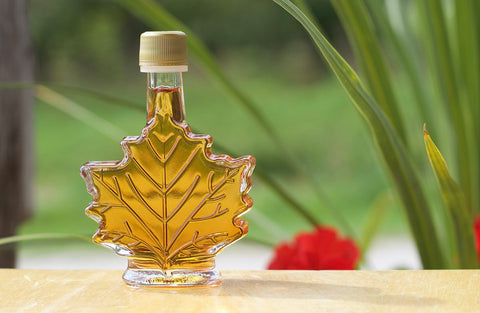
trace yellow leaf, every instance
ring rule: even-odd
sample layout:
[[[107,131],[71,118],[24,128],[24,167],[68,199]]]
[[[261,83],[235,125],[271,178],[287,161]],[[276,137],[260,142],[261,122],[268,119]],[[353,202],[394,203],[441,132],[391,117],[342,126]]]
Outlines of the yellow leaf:
[[[424,140],[428,157],[437,180],[448,212],[451,217],[458,256],[459,268],[478,268],[478,263],[475,248],[475,243],[474,239],[472,217],[463,193],[461,189],[457,184],[450,174],[445,160],[430,136],[424,124]]]
[[[244,236],[248,230],[247,222],[238,217],[252,206],[252,201],[247,194],[251,185],[250,177],[254,167],[255,161],[253,157],[247,156],[236,159],[225,155],[218,156],[211,153],[210,148],[212,141],[210,136],[193,134],[187,123],[177,123],[172,120],[170,111],[159,111],[143,130],[142,135],[138,137],[126,137],[121,143],[124,153],[124,159],[116,162],[89,162],[82,167],[81,172],[87,183],[87,187],[94,199],[86,210],[87,215],[99,223],[99,228],[92,240],[97,243],[112,249],[119,255],[128,256],[133,267],[167,270],[193,268],[210,268],[214,266],[214,256],[227,245]]]

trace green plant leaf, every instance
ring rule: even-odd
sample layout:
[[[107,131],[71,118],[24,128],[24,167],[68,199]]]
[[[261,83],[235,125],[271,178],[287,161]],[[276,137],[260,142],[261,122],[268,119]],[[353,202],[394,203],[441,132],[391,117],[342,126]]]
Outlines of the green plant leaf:
[[[465,194],[467,202],[469,208],[477,204],[472,201],[478,192],[478,171],[472,173],[472,169],[478,169],[474,141],[472,137],[473,132],[467,132],[472,126],[472,115],[465,101],[461,101],[460,90],[458,83],[458,73],[455,68],[454,57],[451,46],[451,41],[448,35],[447,26],[443,1],[437,0],[416,0],[422,22],[426,32],[424,43],[432,63],[436,87],[439,93],[454,126],[454,132],[457,144],[458,160],[458,166],[460,173],[460,184]]]
[[[78,240],[88,242],[92,241],[91,237],[83,235],[73,234],[51,233],[38,233],[36,234],[20,235],[0,238],[0,246],[11,244],[28,241],[49,240],[63,240],[67,239],[74,240]]]
[[[320,186],[299,160],[297,155],[293,153],[286,143],[277,133],[266,117],[262,114],[257,105],[244,93],[232,83],[217,64],[213,56],[199,38],[185,25],[168,12],[156,2],[152,0],[121,0],[116,2],[125,7],[144,22],[154,28],[159,29],[167,29],[180,30],[188,34],[187,40],[190,54],[199,62],[210,76],[226,91],[234,97],[246,110],[250,115],[271,139],[281,153],[279,157],[283,158],[292,170],[301,176],[308,182],[317,198],[321,204],[336,221],[341,229],[351,237],[356,238],[355,234],[352,228],[339,209],[334,207]],[[304,4],[302,0],[297,0],[300,4]],[[319,220],[315,219],[317,224],[321,224]]]
[[[144,105],[139,105],[139,102],[131,101],[108,94],[91,89],[75,86],[49,82],[39,81],[35,82],[0,82],[0,90],[5,89],[35,89],[36,87],[43,86],[48,88],[51,90],[60,90],[64,92],[72,93],[89,96],[89,97],[108,102],[113,103],[127,107],[137,110],[145,111]]]
[[[473,230],[473,219],[467,206],[464,195],[459,187],[450,175],[445,161],[442,155],[434,143],[425,127],[424,129],[424,139],[428,157],[440,187],[441,192],[449,214],[452,220],[453,224],[458,256],[458,265],[462,268],[466,268],[470,269],[478,267]]]
[[[362,233],[360,239],[361,239],[360,244],[362,248],[362,251],[367,251],[373,239],[378,232],[381,225],[385,218],[386,214],[388,208],[391,203],[391,196],[389,192],[383,192],[377,196],[368,211],[369,213]]]
[[[390,78],[390,74],[385,60],[382,53],[382,48],[376,36],[374,27],[368,12],[362,1],[360,0],[353,1],[349,0],[333,0],[331,1],[345,28],[355,51],[357,62],[359,63],[370,93],[376,101],[390,121],[403,142],[406,143],[406,137],[402,120]]]
[[[321,27],[317,22],[317,20],[312,12],[310,7],[306,1],[304,0],[292,0],[292,1],[308,18],[314,23],[317,28],[321,29]]]
[[[431,103],[431,96],[428,92],[429,89],[422,83],[425,79],[422,70],[421,59],[416,50],[416,45],[412,44],[415,39],[409,26],[405,21],[405,15],[409,14],[409,10],[410,3],[407,1],[397,0],[396,16],[401,22],[397,24],[395,29],[388,15],[385,0],[366,0],[367,7],[371,13],[370,15],[376,26],[382,39],[382,42],[386,43],[390,53],[396,56],[397,61],[399,64],[399,68],[404,70],[410,83],[409,85],[415,98],[420,120],[428,123],[434,116]]]
[[[88,110],[84,107],[56,92],[48,88],[38,84],[35,88],[36,97],[46,103],[81,121],[86,123],[89,127],[96,128],[99,132],[112,139],[117,140],[124,136],[124,132],[119,128],[107,120],[103,119],[93,112]]]
[[[473,141],[471,141],[469,146],[470,150],[469,153],[472,158],[469,171],[471,176],[471,185],[470,201],[472,211],[480,211],[480,194],[478,191],[480,188],[480,171],[478,159],[479,152],[478,145],[471,143],[476,143],[480,142],[480,128],[478,123],[473,122],[480,117],[480,37],[479,25],[477,16],[479,7],[478,0],[463,0],[461,1],[454,1],[455,7],[456,37],[456,47],[459,71],[458,82],[457,86],[461,93],[462,101],[468,104],[465,108],[467,115],[463,117],[467,134],[473,134]]]
[[[401,142],[389,121],[378,105],[361,84],[357,75],[344,59],[343,59],[314,25],[299,9],[288,0],[272,0],[297,19],[309,34],[355,105],[370,126],[371,131],[394,182],[406,213],[421,257],[424,268],[444,268],[443,256],[430,212],[429,206],[422,191],[420,182]]]

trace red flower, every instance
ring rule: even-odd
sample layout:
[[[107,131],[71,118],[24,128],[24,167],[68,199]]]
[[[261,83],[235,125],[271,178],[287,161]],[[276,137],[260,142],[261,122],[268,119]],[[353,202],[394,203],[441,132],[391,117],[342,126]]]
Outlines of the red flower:
[[[302,233],[297,235],[293,243],[283,243],[277,246],[273,260],[269,264],[268,269],[275,270],[352,270],[356,267],[360,254],[359,250],[353,241],[349,238],[341,239],[335,230],[327,227],[317,227],[316,230],[310,233]]]
[[[474,224],[474,228],[476,243],[477,256],[480,263],[480,213],[476,218]]]

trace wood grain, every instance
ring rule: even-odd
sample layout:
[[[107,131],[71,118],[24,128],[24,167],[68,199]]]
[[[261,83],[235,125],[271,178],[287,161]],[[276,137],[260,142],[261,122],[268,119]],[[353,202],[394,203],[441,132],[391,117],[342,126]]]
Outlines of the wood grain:
[[[0,274],[0,312],[5,313],[16,312],[100,312],[104,313],[113,312],[258,312],[422,312],[480,312],[480,270],[441,271],[244,271],[227,271],[222,273],[224,279],[219,287],[170,289],[136,289],[126,286],[122,280],[120,271],[71,271],[23,270],[1,269]]]

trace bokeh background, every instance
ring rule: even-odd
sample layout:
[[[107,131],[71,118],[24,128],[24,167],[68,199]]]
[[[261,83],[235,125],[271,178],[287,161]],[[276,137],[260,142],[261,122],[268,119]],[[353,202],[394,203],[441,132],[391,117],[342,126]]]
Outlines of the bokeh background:
[[[418,259],[410,243],[407,224],[398,202],[391,194],[390,185],[366,125],[326,66],[305,32],[293,19],[271,1],[217,0],[188,1],[162,0],[160,4],[190,28],[209,48],[229,78],[254,101],[305,170],[315,179],[323,194],[322,199],[315,195],[308,182],[285,162],[282,154],[258,124],[239,103],[215,83],[192,57],[189,72],[184,74],[187,120],[195,130],[213,135],[215,153],[215,141],[234,152],[236,156],[251,154],[257,159],[257,168],[269,173],[283,188],[324,224],[339,228],[338,221],[332,216],[331,209],[345,218],[358,238],[362,237],[373,215],[379,215],[379,228],[375,230],[374,253],[381,248],[386,258],[398,248],[404,256],[388,264],[367,258],[363,268],[384,268],[419,267]],[[79,175],[79,168],[84,162],[94,160],[118,160],[123,156],[119,144],[122,136],[139,134],[145,123],[145,75],[138,70],[138,46],[140,33],[151,29],[130,12],[113,1],[75,0],[31,0],[28,4],[29,19],[36,57],[36,79],[101,119],[118,138],[112,138],[81,117],[70,114],[38,99],[35,103],[35,196],[34,215],[20,227],[19,234],[50,233],[94,234],[97,224],[86,217],[83,210],[91,200]],[[265,265],[275,244],[292,238],[299,231],[312,229],[310,225],[270,189],[254,176],[254,187],[250,193],[254,200],[254,208],[244,217],[250,222],[250,232],[240,247],[231,247],[233,260],[240,254],[257,253],[259,261],[249,266],[259,268]],[[24,267],[69,267],[63,263],[66,255],[85,254],[100,262],[114,253],[86,242],[66,241],[23,243],[20,247],[19,266]],[[355,64],[346,36],[328,0],[308,1],[313,14],[333,44],[351,64]],[[398,95],[401,102],[411,99],[409,90]],[[128,104],[103,97],[98,94],[125,100]],[[400,72],[396,84],[401,85],[404,79]],[[420,135],[418,156],[423,154]],[[108,267],[108,261],[95,267]],[[421,131],[422,121],[416,121]],[[415,118],[407,110],[406,115]]]

